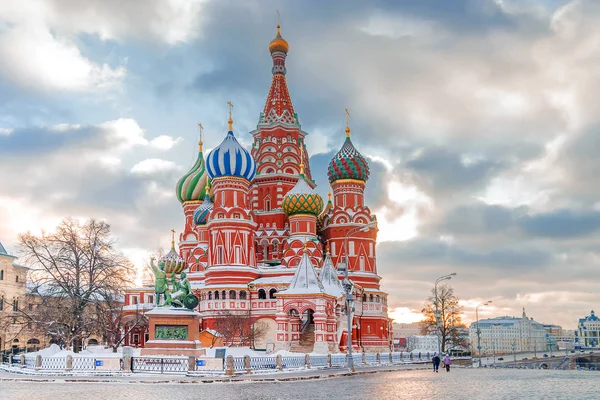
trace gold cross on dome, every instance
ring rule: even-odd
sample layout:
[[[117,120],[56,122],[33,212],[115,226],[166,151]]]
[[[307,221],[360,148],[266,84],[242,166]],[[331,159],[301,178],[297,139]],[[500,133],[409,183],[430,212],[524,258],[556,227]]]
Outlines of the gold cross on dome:
[[[345,108],[346,118],[346,126],[345,130],[346,132],[346,137],[350,137],[349,119],[349,115],[350,115],[348,108]]]
[[[228,101],[227,103],[229,107],[229,118],[232,119],[232,113],[233,105],[231,101]]]
[[[175,230],[173,229],[171,230],[172,236],[172,247],[174,250],[175,242]]]
[[[198,144],[199,144],[200,151],[202,151],[203,139],[202,141],[203,131],[203,127],[202,123],[199,122],[198,124],[199,128],[199,140]]]
[[[229,115],[228,126],[228,130],[231,131],[233,130],[232,123],[233,125],[232,113],[233,105],[231,101],[228,101],[227,103],[229,107]]]

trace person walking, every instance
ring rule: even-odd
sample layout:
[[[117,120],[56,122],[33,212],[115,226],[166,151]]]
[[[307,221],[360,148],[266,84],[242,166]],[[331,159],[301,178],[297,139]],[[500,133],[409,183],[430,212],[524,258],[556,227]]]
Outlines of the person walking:
[[[434,355],[432,359],[433,365],[433,371],[436,372],[440,372],[438,371],[441,359],[440,358],[437,354],[438,353],[434,353]]]
[[[449,372],[451,363],[450,355],[446,354],[444,360],[443,359],[444,365],[445,367],[447,372]]]

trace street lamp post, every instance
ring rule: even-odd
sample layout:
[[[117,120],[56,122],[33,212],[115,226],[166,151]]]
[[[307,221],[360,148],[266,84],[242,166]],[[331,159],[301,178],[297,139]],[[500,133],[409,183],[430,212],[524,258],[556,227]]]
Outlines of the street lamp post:
[[[478,309],[482,306],[492,303],[492,301],[490,300],[480,304],[476,306],[476,329],[477,341],[478,359],[479,357],[478,363],[480,368],[482,367],[481,356],[480,334],[479,323],[478,313]]]
[[[347,355],[347,363],[349,368],[353,373],[355,370],[352,349],[352,311],[353,305],[352,284],[349,279],[349,257],[348,238],[359,232],[365,232],[377,225],[376,220],[363,226],[359,226],[349,230],[344,239],[345,253],[345,260],[346,264],[344,274],[344,279],[343,284],[345,292],[345,308],[347,319],[347,346],[348,350]]]
[[[456,273],[452,273],[438,278],[435,282],[434,288],[435,302],[434,301],[435,309],[436,331],[438,350],[438,356],[441,356],[441,350],[440,333],[441,329],[440,322],[441,318],[439,310],[439,303],[437,291],[437,286],[439,282],[446,280],[451,280],[452,276],[456,276]]]

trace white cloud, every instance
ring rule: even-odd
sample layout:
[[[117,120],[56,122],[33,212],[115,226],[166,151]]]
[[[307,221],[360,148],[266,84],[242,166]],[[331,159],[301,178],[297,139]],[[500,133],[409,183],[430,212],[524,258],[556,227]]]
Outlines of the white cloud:
[[[36,90],[94,91],[118,86],[126,74],[125,68],[121,67],[112,68],[106,64],[98,64],[83,56],[73,41],[66,37],[60,37],[56,36],[44,27],[27,24],[12,27],[0,34],[0,72],[16,84]]]
[[[155,138],[150,141],[150,146],[157,149],[162,150],[169,150],[181,141],[182,137],[174,138],[171,136],[166,135],[162,135]]]
[[[13,133],[14,131],[14,129],[8,128],[0,128],[0,135],[9,135]]]
[[[128,150],[136,146],[144,146],[148,145],[148,141],[145,138],[145,132],[139,125],[136,120],[129,118],[121,118],[119,119],[105,122],[99,125],[99,128],[105,130],[111,143],[115,145],[115,150],[124,151]]]
[[[152,158],[141,161],[133,166],[130,171],[135,174],[146,175],[150,175],[159,172],[177,170],[178,166],[174,162],[156,158]]]

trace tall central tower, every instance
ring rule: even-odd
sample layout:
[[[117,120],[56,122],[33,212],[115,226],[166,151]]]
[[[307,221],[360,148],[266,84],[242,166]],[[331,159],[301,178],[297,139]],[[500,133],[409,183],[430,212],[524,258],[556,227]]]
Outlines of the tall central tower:
[[[282,38],[278,24],[276,37],[270,42],[269,47],[273,63],[272,70],[272,80],[263,111],[260,115],[257,127],[252,133],[254,139],[251,154],[256,161],[257,173],[250,190],[250,206],[253,211],[258,228],[256,236],[257,263],[280,265],[284,252],[284,239],[288,236],[289,230],[288,218],[282,207],[284,197],[296,184],[301,175],[300,164],[306,165],[304,175],[308,185],[312,188],[315,186],[311,176],[304,140],[306,133],[302,130],[287,87],[285,62],[289,48],[287,41]]]

